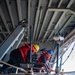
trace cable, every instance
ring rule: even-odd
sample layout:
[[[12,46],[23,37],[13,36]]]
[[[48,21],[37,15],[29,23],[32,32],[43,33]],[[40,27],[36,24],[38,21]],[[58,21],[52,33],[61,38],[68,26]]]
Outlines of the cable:
[[[68,46],[64,52],[62,53],[59,59],[63,56],[65,52],[69,49],[71,45],[68,45]]]
[[[61,58],[64,54],[69,48],[71,45],[69,45],[64,52],[63,52],[58,60],[61,59]],[[56,62],[55,60],[54,65]]]
[[[74,48],[75,44],[74,42],[74,44],[71,51],[65,60],[62,64],[62,65],[67,61],[71,54]]]

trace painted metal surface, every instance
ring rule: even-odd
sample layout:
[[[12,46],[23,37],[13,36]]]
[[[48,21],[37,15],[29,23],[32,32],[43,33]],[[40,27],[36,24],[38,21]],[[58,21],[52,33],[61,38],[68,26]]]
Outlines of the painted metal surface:
[[[17,41],[21,39],[19,39],[20,35],[22,35],[24,31],[24,29],[21,25],[19,26],[15,29],[15,30],[8,38],[3,44],[0,48],[0,59],[1,61],[4,56],[10,49],[15,43]]]

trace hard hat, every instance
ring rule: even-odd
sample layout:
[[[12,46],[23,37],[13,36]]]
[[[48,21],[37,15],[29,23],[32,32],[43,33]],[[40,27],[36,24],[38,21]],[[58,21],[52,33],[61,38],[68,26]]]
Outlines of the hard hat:
[[[46,51],[50,54],[52,54],[54,52],[51,50]]]
[[[43,48],[43,50],[48,50],[45,48]]]
[[[39,47],[37,44],[33,44],[33,46],[36,50],[37,53],[39,49]]]

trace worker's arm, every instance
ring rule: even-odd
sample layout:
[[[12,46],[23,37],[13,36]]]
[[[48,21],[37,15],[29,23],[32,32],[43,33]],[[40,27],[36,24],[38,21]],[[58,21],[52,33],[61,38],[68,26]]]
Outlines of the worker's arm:
[[[49,68],[48,71],[52,72],[56,72],[51,68]]]
[[[42,56],[41,59],[43,63],[46,63],[47,60],[45,56]]]
[[[46,66],[46,70],[48,70],[50,72],[54,72],[54,71],[51,67],[51,65],[49,61],[47,61],[45,65]]]

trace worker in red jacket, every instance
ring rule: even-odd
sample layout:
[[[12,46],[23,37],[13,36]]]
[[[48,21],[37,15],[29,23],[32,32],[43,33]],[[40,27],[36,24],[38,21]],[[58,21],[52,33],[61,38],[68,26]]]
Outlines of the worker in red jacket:
[[[52,50],[48,50],[48,51],[42,54],[41,55],[38,59],[38,63],[46,63],[47,60],[50,60],[52,54]]]
[[[14,65],[19,67],[20,65],[20,63],[25,63],[23,62],[28,63],[30,62],[30,47],[31,49],[30,44],[25,44],[25,45],[14,50],[10,53],[10,57],[7,63]],[[39,48],[40,47],[36,44],[33,44],[32,47],[32,53],[38,52]],[[8,66],[7,65],[3,65],[3,67],[1,69],[2,71],[8,68]]]
[[[20,52],[23,59],[23,62],[29,62],[30,52],[30,44],[25,44],[25,46],[23,46],[19,48],[18,48]],[[39,46],[37,44],[33,44],[32,49],[32,53],[37,53],[39,49]]]
[[[51,66],[50,69],[46,63],[48,61],[49,61],[52,55],[53,50],[52,52],[52,50],[49,50],[47,51],[42,54],[41,55],[38,59],[38,63],[40,64],[35,64],[34,67],[35,69],[35,67],[40,69],[44,69],[48,68],[48,70],[52,71]],[[38,71],[40,70],[34,69],[34,71]]]

